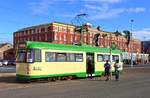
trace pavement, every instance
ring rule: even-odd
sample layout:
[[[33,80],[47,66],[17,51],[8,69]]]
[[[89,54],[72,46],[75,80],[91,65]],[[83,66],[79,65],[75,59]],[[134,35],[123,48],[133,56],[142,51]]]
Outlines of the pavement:
[[[148,66],[144,66],[142,67],[137,67],[129,68],[131,67],[126,67],[121,75],[120,80],[121,81],[115,81],[113,76],[112,80],[106,82],[104,77],[96,77],[91,80],[87,79],[65,80],[67,81],[46,82],[42,82],[24,83],[18,83],[15,81],[15,77],[14,73],[11,73],[6,75],[6,73],[0,73],[5,75],[0,76],[0,98],[37,98],[35,97],[42,98],[150,98],[150,85],[149,87],[150,81],[150,67]]]
[[[126,68],[127,67],[150,67],[150,63],[146,63],[148,64],[139,64],[130,66],[132,65],[130,64],[126,64],[122,65]]]

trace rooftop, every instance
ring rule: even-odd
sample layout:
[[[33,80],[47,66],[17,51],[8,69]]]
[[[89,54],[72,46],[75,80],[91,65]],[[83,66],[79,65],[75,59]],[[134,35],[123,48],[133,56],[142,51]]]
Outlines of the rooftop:
[[[35,28],[38,27],[48,26],[54,24],[52,23],[64,24],[65,25],[76,26],[71,24],[60,22],[55,21],[51,23],[49,23],[41,24],[29,27],[23,28],[18,30],[17,32],[20,31],[22,31]]]

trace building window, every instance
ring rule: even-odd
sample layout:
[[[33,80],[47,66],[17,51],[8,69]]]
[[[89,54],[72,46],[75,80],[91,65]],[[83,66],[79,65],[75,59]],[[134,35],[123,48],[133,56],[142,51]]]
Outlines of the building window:
[[[60,36],[59,40],[62,40],[62,35],[60,33],[60,35],[59,38]]]
[[[58,32],[58,27],[54,27],[54,31],[57,32]]]
[[[48,32],[48,30],[46,26],[45,28],[45,32]]]
[[[33,34],[35,34],[35,29],[32,29]]]
[[[32,35],[31,37],[31,41],[34,41],[34,39]]]
[[[47,29],[48,32],[51,31],[51,28],[50,25]]]
[[[65,27],[63,31],[66,32],[66,28]]]
[[[41,33],[44,33],[45,32],[45,28],[41,28]]]
[[[70,39],[71,43],[73,40],[73,36],[71,34]]]
[[[54,40],[58,40],[57,37],[57,33],[55,33],[55,37]]]
[[[92,44],[93,40],[92,35],[90,38],[90,44]]]
[[[59,32],[62,32],[62,27],[59,27]]]
[[[37,27],[36,32],[37,33],[39,33],[39,29]]]
[[[64,36],[64,41],[67,41],[67,38],[65,33]]]
[[[48,37],[47,39],[47,34],[45,34],[45,41],[47,41]]]
[[[41,41],[41,36],[39,36],[39,41]]]

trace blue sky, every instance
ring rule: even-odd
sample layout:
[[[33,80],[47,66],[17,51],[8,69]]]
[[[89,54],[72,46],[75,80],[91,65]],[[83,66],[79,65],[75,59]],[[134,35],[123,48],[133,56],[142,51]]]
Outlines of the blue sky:
[[[149,19],[150,15],[150,10],[149,5],[150,1],[146,0],[1,0],[0,7],[0,43],[7,42],[8,42],[12,43],[13,37],[12,39],[13,32],[17,31],[19,29],[30,26],[39,24],[52,22],[54,21],[58,21],[67,23],[71,23],[71,20],[78,14],[83,13],[87,13],[89,22],[93,24],[94,27],[100,25],[103,30],[106,31],[112,32],[117,30],[121,31],[126,30],[131,30],[131,19],[134,19],[133,26],[133,32],[136,37],[142,40],[146,40],[150,39],[150,23]]]

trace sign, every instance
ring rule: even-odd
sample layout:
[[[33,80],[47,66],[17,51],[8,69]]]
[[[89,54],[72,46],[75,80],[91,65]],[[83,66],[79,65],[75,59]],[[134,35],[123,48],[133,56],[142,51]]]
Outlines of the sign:
[[[26,48],[26,44],[24,43],[20,43],[19,45],[18,43],[18,48]]]

